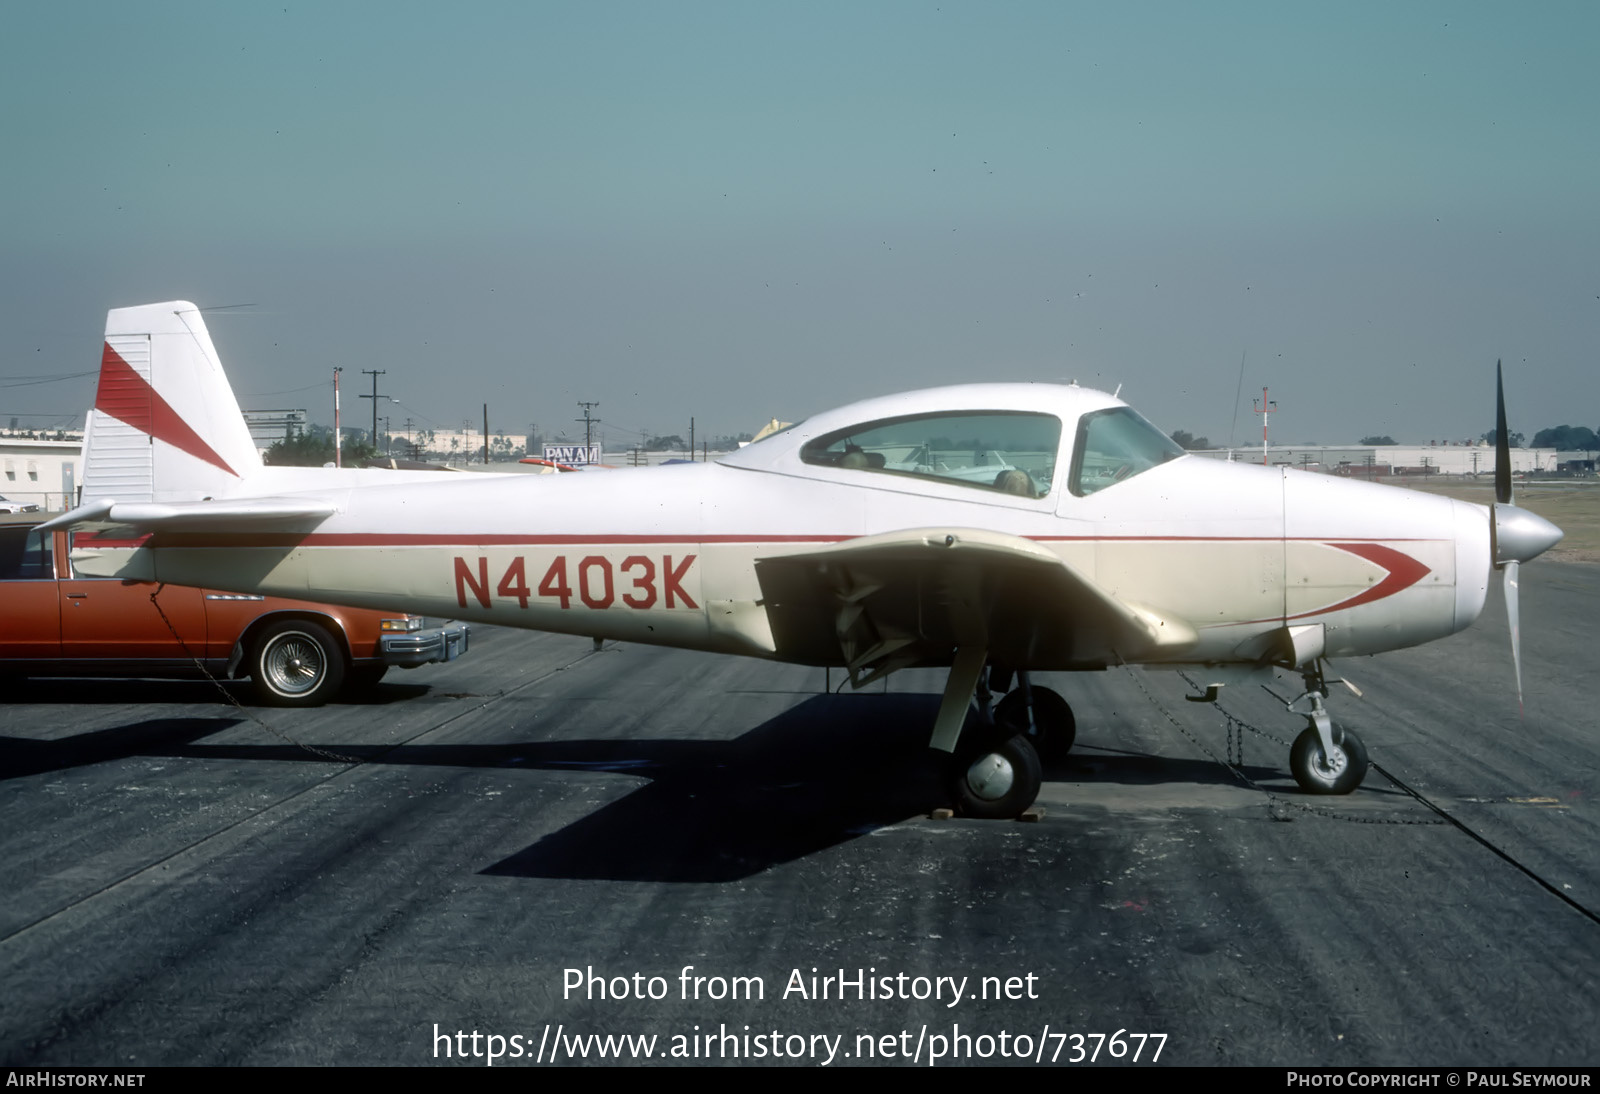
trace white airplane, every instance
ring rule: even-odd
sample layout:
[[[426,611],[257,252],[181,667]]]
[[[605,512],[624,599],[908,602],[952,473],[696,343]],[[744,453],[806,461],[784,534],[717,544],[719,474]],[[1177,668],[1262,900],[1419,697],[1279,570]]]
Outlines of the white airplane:
[[[1193,458],[1116,397],[1074,385],[973,384],[872,399],[812,417],[713,462],[606,475],[444,476],[431,472],[263,467],[196,306],[174,302],[110,311],[97,401],[90,417],[81,506],[51,523],[98,530],[98,538],[78,537],[72,559],[83,572],[318,600],[845,669],[856,687],[908,666],[951,666],[929,745],[951,754],[950,790],[969,816],[1015,816],[1034,801],[1041,783],[1040,747],[1064,752],[1076,731],[1069,705],[1029,676],[1041,670],[1100,670],[1123,663],[1186,669],[1207,689],[1287,670],[1303,677],[1306,723],[1289,756],[1295,778],[1308,793],[1348,793],[1361,783],[1368,761],[1361,741],[1328,717],[1326,660],[1415,646],[1462,630],[1481,612],[1492,568],[1503,571],[1516,650],[1516,568],[1562,538],[1557,527],[1512,505],[1508,450],[1501,440],[1493,508],[1320,474]]]

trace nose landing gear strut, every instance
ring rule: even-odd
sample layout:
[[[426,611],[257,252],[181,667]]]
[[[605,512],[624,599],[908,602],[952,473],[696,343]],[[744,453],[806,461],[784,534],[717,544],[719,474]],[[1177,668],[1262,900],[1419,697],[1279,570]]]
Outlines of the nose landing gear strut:
[[[1319,662],[1312,661],[1300,669],[1306,690],[1302,695],[1286,705],[1291,712],[1303,700],[1309,700],[1311,710],[1305,715],[1309,726],[1294,740],[1290,755],[1290,768],[1299,786],[1307,793],[1324,795],[1349,794],[1361,785],[1369,765],[1367,752],[1360,738],[1352,731],[1335,724],[1329,715],[1325,703],[1329,691]]]

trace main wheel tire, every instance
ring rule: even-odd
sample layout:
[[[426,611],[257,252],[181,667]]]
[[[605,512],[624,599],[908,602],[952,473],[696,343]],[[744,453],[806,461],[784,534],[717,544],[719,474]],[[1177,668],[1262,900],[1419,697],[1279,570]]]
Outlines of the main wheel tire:
[[[267,626],[257,638],[252,651],[250,676],[258,696],[267,705],[305,707],[321,705],[338,692],[346,673],[344,652],[339,642],[320,624],[303,620],[287,620]]]
[[[957,811],[968,817],[995,819],[1016,817],[1036,801],[1042,782],[1042,770],[1038,754],[1031,742],[1020,734],[1006,735],[1002,732],[988,736],[984,743],[958,751],[952,759],[951,790]]]
[[[1361,785],[1369,765],[1368,755],[1363,743],[1352,731],[1335,729],[1335,753],[1331,758],[1326,756],[1316,728],[1309,727],[1296,738],[1291,750],[1291,769],[1298,784],[1307,794],[1338,795],[1351,793]]]
[[[1036,749],[1043,758],[1054,761],[1064,758],[1075,743],[1075,717],[1069,704],[1060,694],[1047,687],[1030,686],[1033,702]],[[1022,692],[1018,688],[1004,696],[996,706],[994,716],[995,725],[1003,730],[1027,735],[1027,710]]]

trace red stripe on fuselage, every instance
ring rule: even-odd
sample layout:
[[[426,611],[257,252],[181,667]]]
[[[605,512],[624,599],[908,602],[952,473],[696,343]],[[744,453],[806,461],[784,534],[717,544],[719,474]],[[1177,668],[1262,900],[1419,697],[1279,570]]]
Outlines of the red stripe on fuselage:
[[[1388,597],[1409,588],[1431,572],[1430,568],[1409,555],[1378,543],[1366,542],[1330,542],[1328,545],[1354,554],[1381,567],[1387,571],[1383,580],[1376,585],[1348,599],[1327,607],[1289,617],[1295,619],[1342,610]]]
[[[104,348],[95,409],[232,475],[240,477],[178,414],[150,384],[141,376],[107,343]]]
[[[1411,556],[1377,542],[1344,542],[1316,541],[1335,548],[1345,550],[1377,565],[1387,571],[1384,579],[1377,584],[1343,601],[1291,616],[1284,617],[1284,621],[1309,618],[1369,603],[1398,593],[1409,587],[1431,572],[1430,568]],[[1272,622],[1274,617],[1244,621],[1244,625]],[[1206,626],[1228,626],[1239,625],[1230,623]]]
[[[658,544],[714,545],[719,544],[825,544],[846,542],[857,535],[771,535],[737,534],[711,535],[534,534],[350,533],[229,533],[157,532],[145,545],[154,548],[335,548],[436,547],[481,548],[493,546],[615,546]],[[1288,537],[1287,541],[1320,543],[1349,552],[1382,567],[1387,573],[1381,582],[1344,601],[1286,618],[1301,619],[1363,605],[1399,593],[1419,581],[1432,571],[1417,559],[1377,541],[1329,541],[1311,537]],[[1278,537],[1068,536],[1024,537],[1036,542],[1286,542]],[[1400,539],[1387,542],[1438,542],[1420,539]],[[1250,623],[1271,622],[1272,618],[1246,621]]]
[[[547,546],[657,544],[831,544],[861,538],[861,534],[805,535],[711,534],[688,532],[677,534],[380,533],[236,533],[158,532],[160,546],[237,548],[260,547],[396,547],[419,546],[463,547],[494,546]],[[1280,537],[1156,536],[1026,536],[1030,542],[1161,542],[1184,543],[1233,542],[1284,542]],[[1290,542],[1329,542],[1315,537],[1290,537]],[[1430,540],[1387,539],[1382,542],[1434,542]],[[1359,543],[1328,544],[1349,549]]]

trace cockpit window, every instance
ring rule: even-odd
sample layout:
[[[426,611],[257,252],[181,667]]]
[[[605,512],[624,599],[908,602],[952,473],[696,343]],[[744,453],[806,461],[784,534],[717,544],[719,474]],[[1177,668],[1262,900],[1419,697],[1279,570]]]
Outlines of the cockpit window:
[[[1183,455],[1184,450],[1128,406],[1110,408],[1085,414],[1080,422],[1069,486],[1073,494],[1081,496],[1091,494]]]
[[[1062,428],[1059,418],[1044,414],[992,412],[937,414],[877,421],[838,431],[809,441],[801,450],[801,459],[808,464],[927,478],[1029,498],[1043,497],[1050,491]]]

